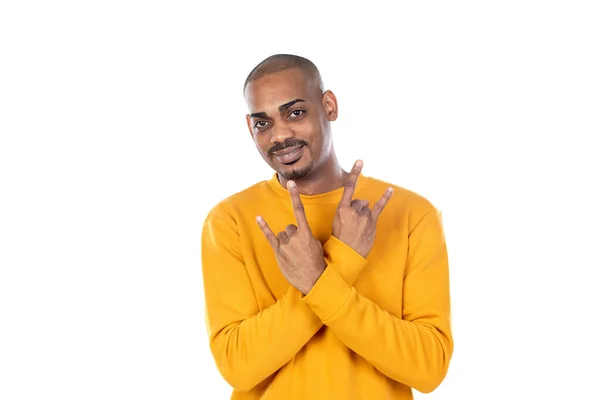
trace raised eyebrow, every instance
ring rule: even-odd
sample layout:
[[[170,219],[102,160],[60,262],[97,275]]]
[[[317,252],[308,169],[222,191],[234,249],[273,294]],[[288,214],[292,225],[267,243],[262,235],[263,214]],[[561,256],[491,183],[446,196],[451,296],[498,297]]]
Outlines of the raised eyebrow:
[[[305,102],[305,100],[298,98],[296,99],[291,101],[280,106],[279,107],[278,109],[280,113],[281,113],[288,109],[295,104],[299,102]]]

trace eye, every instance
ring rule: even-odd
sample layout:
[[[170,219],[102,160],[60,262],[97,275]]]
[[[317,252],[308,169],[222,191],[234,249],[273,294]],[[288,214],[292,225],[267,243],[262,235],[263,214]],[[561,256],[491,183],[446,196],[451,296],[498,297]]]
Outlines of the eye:
[[[290,114],[289,117],[293,119],[297,119],[304,115],[305,113],[305,111],[300,109],[295,109],[297,110],[293,110]]]
[[[260,130],[261,130],[267,127],[267,121],[258,121],[254,124],[254,128]]]

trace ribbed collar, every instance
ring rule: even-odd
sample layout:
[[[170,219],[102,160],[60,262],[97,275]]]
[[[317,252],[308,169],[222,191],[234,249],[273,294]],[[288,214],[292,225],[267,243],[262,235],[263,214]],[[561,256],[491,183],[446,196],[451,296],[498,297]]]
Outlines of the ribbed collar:
[[[314,195],[300,195],[303,204],[323,204],[336,203],[340,201],[344,188],[341,187],[332,191]],[[269,187],[278,195],[287,199],[291,198],[290,197],[288,190],[280,184],[277,174],[275,172],[271,179],[267,182]],[[361,192],[367,182],[368,182],[369,178],[360,173],[355,190],[355,195]]]

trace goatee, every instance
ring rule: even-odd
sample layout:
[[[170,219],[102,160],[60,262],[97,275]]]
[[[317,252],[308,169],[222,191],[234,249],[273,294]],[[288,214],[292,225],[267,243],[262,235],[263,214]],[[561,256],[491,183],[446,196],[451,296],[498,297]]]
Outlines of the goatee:
[[[294,169],[294,168],[290,171],[279,171],[280,175],[287,180],[296,180],[304,178],[309,175],[312,170],[312,165],[301,169]]]

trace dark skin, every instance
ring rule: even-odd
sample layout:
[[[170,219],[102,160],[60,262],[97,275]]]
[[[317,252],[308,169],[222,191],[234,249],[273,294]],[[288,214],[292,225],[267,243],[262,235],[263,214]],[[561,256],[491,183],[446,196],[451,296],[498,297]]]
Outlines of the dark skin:
[[[266,76],[250,83],[245,93],[250,112],[246,118],[250,132],[263,159],[278,173],[280,183],[288,189],[292,202],[296,224],[291,224],[276,235],[262,217],[257,217],[257,222],[273,249],[281,272],[291,285],[305,295],[309,292],[322,274],[326,266],[321,244],[312,234],[299,194],[312,195],[331,191],[345,186],[333,223],[332,234],[364,257],[368,255],[374,242],[377,221],[393,192],[390,187],[370,210],[367,200],[352,199],[358,178],[362,169],[363,162],[358,160],[349,173],[340,167],[331,142],[330,123],[337,118],[337,100],[331,91],[322,92],[318,81],[298,69],[291,69]],[[300,148],[292,163],[286,164],[277,154],[282,152]]]
[[[348,178],[348,173],[341,168],[336,157],[331,137],[330,122],[337,120],[338,110],[337,99],[331,91],[322,92],[318,80],[299,69],[291,69],[269,75],[252,82],[246,87],[245,98],[250,112],[246,117],[248,128],[258,150],[262,157],[278,174],[280,183],[286,188],[287,181],[293,177],[299,188],[300,193],[310,195],[327,192],[343,186]],[[269,150],[290,142],[304,142],[302,158],[292,165],[283,165]]]

